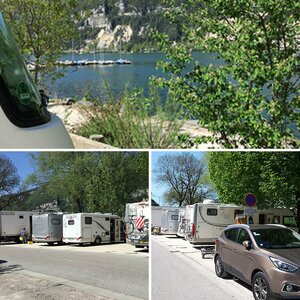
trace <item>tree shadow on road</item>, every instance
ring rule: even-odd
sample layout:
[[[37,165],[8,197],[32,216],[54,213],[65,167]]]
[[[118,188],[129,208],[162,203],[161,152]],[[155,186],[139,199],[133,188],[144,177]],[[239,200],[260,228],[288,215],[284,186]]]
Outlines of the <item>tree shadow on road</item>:
[[[19,271],[24,269],[19,265],[2,265],[7,263],[8,262],[4,260],[0,260],[0,276],[6,274],[11,273],[15,271]]]

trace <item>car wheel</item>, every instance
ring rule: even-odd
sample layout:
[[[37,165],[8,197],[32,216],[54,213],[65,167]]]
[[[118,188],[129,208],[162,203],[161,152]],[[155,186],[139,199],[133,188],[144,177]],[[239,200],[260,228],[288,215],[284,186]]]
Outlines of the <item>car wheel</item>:
[[[255,274],[252,280],[252,289],[253,295],[256,300],[270,300],[271,298],[271,293],[269,284],[267,279],[263,273],[261,272],[259,272]]]
[[[96,245],[100,245],[101,244],[101,240],[98,236],[95,240],[94,244]]]
[[[225,278],[228,277],[228,273],[225,270],[223,266],[222,260],[221,260],[220,256],[217,256],[215,260],[215,272],[217,276],[221,278]]]

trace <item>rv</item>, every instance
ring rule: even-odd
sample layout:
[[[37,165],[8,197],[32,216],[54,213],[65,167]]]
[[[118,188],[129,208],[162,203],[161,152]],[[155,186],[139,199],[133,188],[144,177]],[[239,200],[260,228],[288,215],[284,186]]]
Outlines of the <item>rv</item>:
[[[125,211],[125,219],[124,230],[126,234],[126,242],[131,244],[138,248],[149,247],[149,218],[150,214],[149,207],[149,202],[139,202],[137,203],[130,203],[126,204]]]
[[[152,207],[151,210],[151,230],[153,233],[168,234],[176,234],[178,229],[178,220],[179,214],[182,210],[181,208],[169,207],[161,207],[157,206],[159,207]]]
[[[104,243],[121,242],[120,227],[120,217],[116,215],[109,214],[93,213],[78,213],[74,214],[65,214],[63,217],[63,243],[75,243],[80,244],[89,243],[93,243],[97,245]]]
[[[25,228],[28,236],[31,237],[32,229],[32,217],[35,213],[34,212],[20,211],[0,211],[0,241],[12,241],[19,242],[19,240],[20,234],[22,229]]]
[[[48,213],[44,214],[38,215],[33,215],[32,220],[32,238],[34,242],[41,242],[48,243],[48,245],[52,245],[55,243],[61,244],[63,236],[63,213]]]
[[[72,141],[61,120],[54,115],[49,113],[47,109],[47,99],[43,92],[39,91],[26,67],[24,60],[21,56],[11,33],[1,13],[0,14],[0,111],[0,148],[74,148]]]
[[[185,227],[186,225],[185,239],[196,245],[214,244],[215,239],[219,237],[224,228],[229,225],[236,223],[263,224],[281,224],[286,225],[296,230],[296,221],[291,209],[274,208],[263,210],[258,210],[255,214],[247,216],[244,213],[244,207],[230,204],[223,204],[211,202],[204,202],[202,203],[197,203],[190,207],[186,216],[185,215],[186,220]]]

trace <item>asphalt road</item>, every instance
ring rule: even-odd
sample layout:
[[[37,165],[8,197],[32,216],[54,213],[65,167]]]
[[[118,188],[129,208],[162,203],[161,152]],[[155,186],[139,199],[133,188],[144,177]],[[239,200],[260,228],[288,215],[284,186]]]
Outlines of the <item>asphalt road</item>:
[[[71,281],[73,282],[107,290],[117,293],[127,295],[138,298],[144,299],[148,299],[148,254],[143,251],[139,253],[133,251],[122,251],[122,247],[133,247],[125,244],[115,245],[113,246],[118,247],[118,251],[111,250],[111,245],[103,245],[96,247],[70,247],[66,246],[50,247],[31,245],[0,245],[0,259],[7,262],[1,264],[1,268],[16,269],[22,269],[26,271],[47,275]],[[108,251],[105,251],[106,247],[108,247]]]
[[[178,239],[169,239],[165,237],[152,237],[151,253],[152,287],[151,286],[152,300],[158,300],[162,299],[167,300],[191,300],[197,299],[206,300],[253,300],[252,292],[244,285],[231,279],[227,280],[221,279],[216,276],[214,272],[214,264],[212,258],[202,259],[200,251],[194,249],[188,242]]]

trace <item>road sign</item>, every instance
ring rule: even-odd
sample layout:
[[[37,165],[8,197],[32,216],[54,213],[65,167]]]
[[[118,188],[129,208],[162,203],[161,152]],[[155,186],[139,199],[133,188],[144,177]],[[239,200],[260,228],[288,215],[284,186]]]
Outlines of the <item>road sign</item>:
[[[248,207],[244,207],[244,215],[247,216],[253,216],[257,214],[257,209],[258,208],[254,207],[249,206],[251,207],[246,206]]]
[[[246,205],[250,207],[252,207],[256,205],[256,202],[257,200],[255,195],[250,193],[251,194],[247,194],[244,200],[245,200]]]

